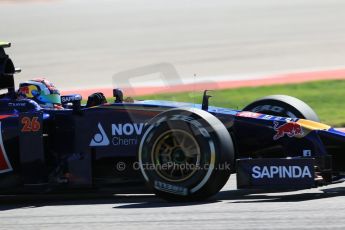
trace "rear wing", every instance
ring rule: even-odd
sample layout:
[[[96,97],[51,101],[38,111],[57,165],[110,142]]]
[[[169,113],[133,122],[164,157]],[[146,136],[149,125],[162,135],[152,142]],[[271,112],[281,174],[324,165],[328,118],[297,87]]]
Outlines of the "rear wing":
[[[11,43],[0,41],[0,90],[4,89],[8,89],[9,94],[10,93],[14,93],[15,91],[14,76],[15,73],[20,72],[20,69],[16,69],[12,61],[9,57],[5,52],[5,48],[11,47]]]

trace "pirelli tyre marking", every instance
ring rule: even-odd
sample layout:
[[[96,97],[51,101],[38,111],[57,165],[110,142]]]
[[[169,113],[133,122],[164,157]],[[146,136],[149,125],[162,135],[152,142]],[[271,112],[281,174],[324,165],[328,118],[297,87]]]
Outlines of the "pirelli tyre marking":
[[[0,123],[0,174],[12,171],[13,169],[11,164],[7,156],[7,155],[6,151],[4,147],[2,135],[2,131],[1,122]]]

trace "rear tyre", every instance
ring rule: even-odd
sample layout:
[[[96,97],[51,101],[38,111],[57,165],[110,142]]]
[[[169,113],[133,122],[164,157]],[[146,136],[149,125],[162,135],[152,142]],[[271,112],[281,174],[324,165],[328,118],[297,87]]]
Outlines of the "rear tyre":
[[[217,193],[226,183],[234,166],[234,149],[232,140],[228,131],[222,123],[214,116],[204,111],[197,109],[172,109],[158,115],[150,121],[147,125],[139,147],[139,162],[142,173],[148,185],[156,195],[167,200],[174,201],[195,201],[205,199]]]
[[[294,97],[289,96],[285,95],[271,95],[259,99],[251,103],[242,109],[245,111],[249,111],[261,113],[271,115],[284,117],[299,118],[306,119],[318,122],[320,121],[317,115],[313,109],[308,105],[304,102]]]

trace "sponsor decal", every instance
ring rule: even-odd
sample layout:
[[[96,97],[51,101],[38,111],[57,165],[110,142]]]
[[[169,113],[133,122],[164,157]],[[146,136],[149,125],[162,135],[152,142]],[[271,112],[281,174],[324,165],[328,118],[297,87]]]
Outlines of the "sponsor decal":
[[[263,114],[246,111],[243,111],[236,114],[236,116],[251,118],[257,118]]]
[[[118,135],[124,135],[129,136],[134,134],[139,135],[141,134],[143,129],[144,125],[143,123],[135,124],[137,123],[127,123],[125,124],[112,124],[112,134],[113,136]]]
[[[263,115],[259,118],[266,120],[279,121],[283,121],[288,122],[293,121],[295,122],[299,120],[298,118],[284,117],[269,115]]]
[[[285,136],[286,135],[291,138],[292,137],[294,137],[298,135],[304,135],[301,125],[295,122],[288,122],[283,124],[279,126],[279,123],[275,121],[274,123],[274,127],[273,127],[276,132],[276,133],[273,138],[273,140],[277,140]]]
[[[142,123],[127,123],[123,124],[112,124],[112,144],[115,146],[123,145],[122,146],[134,145],[138,144],[138,140],[137,136],[140,136],[143,130],[144,124]]]
[[[76,94],[77,95],[62,96],[61,97],[61,102],[64,104],[76,101],[80,101],[82,98],[80,95]]]
[[[26,107],[27,105],[27,103],[25,102],[9,102],[8,105],[10,107]]]
[[[6,150],[5,150],[3,142],[2,134],[1,121],[0,124],[0,174],[12,171],[13,169],[11,165],[7,156]]]
[[[90,143],[91,148],[92,147],[99,146],[106,146],[110,144],[109,139],[106,134],[101,124],[102,123],[98,123],[98,126],[99,132],[95,134]]]
[[[303,150],[303,156],[306,157],[311,157],[312,153],[311,150]]]
[[[315,159],[311,158],[299,158],[260,158],[254,159],[250,158],[246,159],[237,159],[237,180],[238,188],[310,188],[315,186],[315,173],[314,169],[315,163]]]
[[[293,179],[298,178],[312,178],[312,175],[310,171],[308,166],[299,166],[295,165],[293,166],[262,166],[264,167],[258,166],[253,166],[252,169],[252,175],[251,173],[252,178],[257,179],[261,179],[265,178],[269,179],[278,178],[280,179],[287,178]]]
[[[110,143],[115,146],[123,146],[134,145],[138,144],[138,138],[142,133],[144,127],[144,123],[132,123],[116,124],[112,124],[111,127],[111,138],[108,137],[101,124],[102,123],[98,123],[98,126],[99,132],[95,134],[93,138],[90,143],[90,146],[108,146]]]

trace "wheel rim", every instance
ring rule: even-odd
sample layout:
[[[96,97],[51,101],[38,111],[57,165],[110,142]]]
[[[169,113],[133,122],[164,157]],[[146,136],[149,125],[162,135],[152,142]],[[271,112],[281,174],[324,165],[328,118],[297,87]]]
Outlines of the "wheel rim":
[[[151,157],[153,165],[155,166],[155,170],[159,176],[170,182],[179,182],[184,181],[188,179],[197,171],[200,164],[200,159],[201,155],[199,146],[196,140],[192,135],[187,132],[183,130],[168,130],[159,136],[153,145]]]

